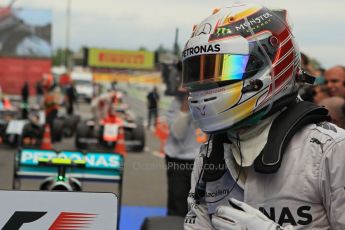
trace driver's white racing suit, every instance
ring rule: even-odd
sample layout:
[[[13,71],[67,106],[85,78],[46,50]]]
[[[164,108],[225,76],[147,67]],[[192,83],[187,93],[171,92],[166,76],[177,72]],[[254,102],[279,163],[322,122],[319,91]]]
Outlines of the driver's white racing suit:
[[[233,197],[248,204],[262,212],[275,222],[282,226],[290,226],[289,229],[303,229],[324,230],[328,229],[339,230],[345,229],[345,131],[326,121],[317,125],[311,124],[304,127],[293,136],[286,149],[279,171],[272,174],[257,173],[252,166],[242,168],[245,172],[246,178],[235,183],[239,170],[230,148],[231,143],[224,143],[224,154],[227,170],[220,178],[214,181],[204,183],[204,195],[196,201],[195,187],[203,183],[200,175],[203,165],[203,158],[206,154],[207,145],[202,146],[200,155],[196,158],[192,178],[192,188],[188,199],[189,211],[186,217],[184,226],[185,230],[196,229],[214,229],[211,220],[218,206],[230,206],[228,198]],[[210,143],[208,151],[212,148]],[[259,225],[256,229],[261,229]]]

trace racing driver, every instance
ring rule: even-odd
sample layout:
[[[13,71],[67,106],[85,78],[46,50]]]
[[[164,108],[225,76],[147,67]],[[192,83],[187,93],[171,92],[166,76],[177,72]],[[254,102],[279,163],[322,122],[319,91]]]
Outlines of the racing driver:
[[[200,154],[195,160],[192,178],[192,186],[188,199],[189,211],[185,219],[185,229],[257,230],[294,229],[306,229],[321,230],[332,229],[341,230],[345,229],[345,131],[330,123],[327,110],[312,103],[300,100],[297,93],[299,84],[313,82],[313,78],[305,73],[301,68],[300,54],[293,35],[290,21],[286,10],[272,10],[260,5],[250,4],[236,4],[229,7],[214,10],[213,14],[196,26],[183,51],[183,82],[190,92],[189,103],[192,116],[202,130],[209,134],[210,138],[201,148]]]

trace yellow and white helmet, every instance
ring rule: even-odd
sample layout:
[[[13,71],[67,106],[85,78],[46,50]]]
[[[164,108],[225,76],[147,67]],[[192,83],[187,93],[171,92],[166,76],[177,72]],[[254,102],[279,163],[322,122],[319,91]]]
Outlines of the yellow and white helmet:
[[[182,54],[183,64],[183,85],[189,89],[190,93],[189,102],[193,118],[204,132],[210,133],[230,128],[237,124],[250,120],[260,120],[272,107],[278,101],[291,95],[295,100],[297,88],[296,76],[300,71],[300,54],[292,34],[286,10],[271,10],[261,5],[247,4],[236,4],[231,6],[215,10],[212,15],[207,18],[194,28],[191,38],[187,42]]]

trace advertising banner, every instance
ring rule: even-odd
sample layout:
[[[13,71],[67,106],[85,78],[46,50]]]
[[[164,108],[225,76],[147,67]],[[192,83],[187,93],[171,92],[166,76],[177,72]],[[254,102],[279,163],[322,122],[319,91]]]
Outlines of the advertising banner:
[[[29,85],[29,91],[31,95],[35,93],[35,86],[37,81],[41,80],[44,73],[49,73],[51,68],[51,59],[41,58],[43,59],[32,58],[16,57],[18,58],[6,57],[0,57],[0,85],[2,89],[2,92],[9,94],[20,94],[24,81],[27,81]]]
[[[91,230],[108,229],[117,229],[117,218],[118,202],[116,196],[111,193],[66,192],[40,191],[0,191],[0,200],[1,204],[0,211],[0,228],[4,230],[24,229],[28,230],[47,229],[87,229]]]
[[[52,56],[51,37],[52,13],[51,11],[43,10],[39,10],[12,8],[6,7],[8,8],[0,8],[0,55],[3,56],[50,58]]]
[[[139,69],[154,69],[154,53],[147,51],[140,51],[118,50],[112,50],[102,49],[90,48],[88,51],[88,64],[90,67],[111,68]]]
[[[93,80],[96,82],[102,83],[115,82],[113,81],[119,82],[139,84],[160,84],[161,82],[161,77],[159,72],[150,72],[152,73],[134,74],[129,74],[109,73],[94,73],[93,76]]]

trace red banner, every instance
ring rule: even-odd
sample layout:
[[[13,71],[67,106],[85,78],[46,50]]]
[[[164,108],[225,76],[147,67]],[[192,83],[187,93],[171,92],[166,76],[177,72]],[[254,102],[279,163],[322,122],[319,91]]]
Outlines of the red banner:
[[[16,58],[0,57],[0,85],[4,93],[9,94],[14,94],[21,95],[21,88],[26,80],[29,84],[30,94],[33,95],[35,94],[35,85],[37,81],[42,79],[42,74],[51,72],[51,59],[40,59],[20,58]]]

